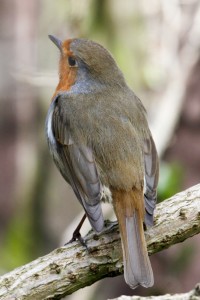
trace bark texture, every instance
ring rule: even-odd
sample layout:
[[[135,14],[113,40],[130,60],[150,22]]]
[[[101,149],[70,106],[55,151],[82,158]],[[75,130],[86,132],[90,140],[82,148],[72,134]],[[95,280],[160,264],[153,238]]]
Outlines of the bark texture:
[[[105,230],[102,234],[98,235],[91,231],[86,237],[86,241],[88,246],[89,251],[82,246],[77,242],[72,243],[57,249],[45,256],[39,258],[30,263],[20,267],[0,277],[0,299],[9,300],[24,300],[59,299],[95,282],[105,277],[116,276],[123,273],[121,246],[118,226],[107,222]],[[174,244],[181,242],[190,237],[200,232],[200,183],[172,197],[157,205],[155,216],[155,225],[146,232],[146,237],[149,255],[157,252],[169,247]],[[118,299],[142,299],[144,298],[125,298]],[[173,298],[176,299],[195,299],[193,298]],[[162,298],[166,300],[171,298]]]

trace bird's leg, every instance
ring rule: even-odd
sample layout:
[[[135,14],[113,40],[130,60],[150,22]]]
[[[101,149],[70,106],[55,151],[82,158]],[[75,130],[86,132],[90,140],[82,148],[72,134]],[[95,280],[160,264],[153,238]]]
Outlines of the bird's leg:
[[[80,230],[86,218],[86,214],[84,214],[84,215],[76,228],[73,233],[72,238],[69,242],[65,243],[65,245],[66,245],[74,241],[79,240],[79,241],[83,246],[87,248],[87,245],[85,241],[82,237],[80,233]]]

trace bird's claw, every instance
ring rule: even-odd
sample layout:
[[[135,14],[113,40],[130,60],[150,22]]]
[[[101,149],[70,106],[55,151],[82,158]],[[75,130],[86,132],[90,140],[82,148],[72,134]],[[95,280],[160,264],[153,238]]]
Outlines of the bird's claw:
[[[83,246],[88,250],[87,244],[86,243],[84,239],[81,235],[80,232],[78,232],[74,231],[72,238],[66,243],[63,245],[67,245],[77,240],[79,241],[82,246]]]
[[[81,230],[82,225],[84,222],[86,218],[86,214],[85,213],[77,227],[73,233],[72,238],[70,241],[64,244],[65,245],[69,244],[77,240],[79,240],[80,244],[83,246],[89,251],[87,245],[85,241],[81,235],[80,232],[80,228]]]

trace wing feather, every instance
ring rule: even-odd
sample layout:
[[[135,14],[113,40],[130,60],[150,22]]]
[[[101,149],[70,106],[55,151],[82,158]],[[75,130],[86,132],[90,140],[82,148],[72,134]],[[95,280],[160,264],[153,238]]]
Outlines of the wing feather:
[[[145,182],[146,184],[144,196],[145,202],[145,208],[146,212],[145,217],[145,223],[148,227],[153,225],[153,213],[156,205],[157,197],[157,188],[159,173],[158,158],[156,148],[152,136],[150,136],[149,139],[146,139],[144,145],[144,149],[145,149],[144,153],[145,173]]]
[[[71,135],[69,127],[66,119],[65,121],[61,113],[58,105],[55,105],[54,110],[52,117],[52,126],[53,132],[56,142],[57,147],[57,151],[59,159],[55,161],[63,176],[66,180],[71,186],[78,199],[84,208],[86,213],[93,228],[98,232],[102,230],[104,224],[102,211],[100,202],[101,198],[101,184],[99,178],[93,153],[91,148],[85,145],[75,143]]]

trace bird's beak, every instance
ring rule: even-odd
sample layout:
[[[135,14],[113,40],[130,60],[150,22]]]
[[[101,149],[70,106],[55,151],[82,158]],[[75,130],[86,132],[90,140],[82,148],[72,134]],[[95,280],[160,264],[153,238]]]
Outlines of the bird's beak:
[[[61,52],[62,49],[62,41],[57,38],[56,37],[52,35],[48,35],[48,36],[53,43],[58,47]]]

